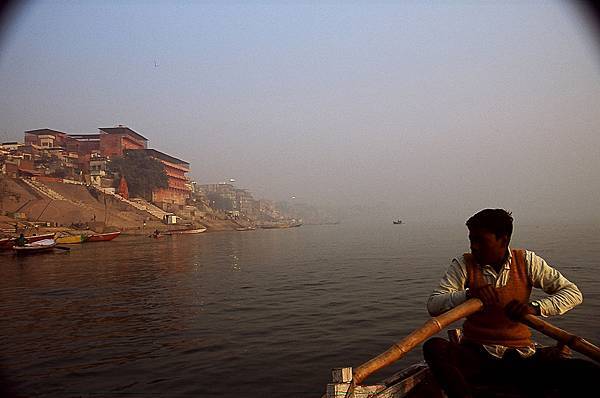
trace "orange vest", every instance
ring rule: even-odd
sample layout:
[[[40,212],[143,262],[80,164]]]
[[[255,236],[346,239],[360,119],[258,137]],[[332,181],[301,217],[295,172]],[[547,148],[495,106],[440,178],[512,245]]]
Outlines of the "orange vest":
[[[532,344],[530,329],[522,323],[510,320],[505,313],[504,307],[511,301],[516,299],[523,303],[528,303],[532,287],[527,274],[524,250],[512,250],[512,255],[507,285],[497,289],[499,297],[499,305],[486,307],[480,312],[470,315],[463,324],[464,338],[468,340],[482,344],[499,345],[510,347],[524,347]],[[463,257],[466,265],[467,275],[466,285],[471,289],[486,285],[481,268],[476,262],[471,254],[465,253]]]

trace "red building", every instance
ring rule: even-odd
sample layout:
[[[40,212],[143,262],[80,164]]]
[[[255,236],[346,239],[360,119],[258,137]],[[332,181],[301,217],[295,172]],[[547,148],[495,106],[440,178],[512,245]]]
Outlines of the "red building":
[[[127,127],[123,126],[108,128],[100,128],[99,143],[100,154],[107,157],[116,156],[122,156],[125,150],[134,149],[146,149],[148,140],[141,135]]]
[[[148,140],[140,134],[125,126],[99,128],[100,132],[96,134],[71,134],[49,129],[39,129],[25,132],[25,143],[30,146],[34,145],[49,153],[56,150],[77,156],[76,160],[69,159],[71,163],[76,162],[78,167],[85,174],[94,174],[94,178],[101,176],[94,161],[94,171],[90,167],[90,162],[94,159],[102,158],[105,162],[112,157],[122,157],[127,150],[141,150],[151,157],[161,161],[168,180],[168,187],[154,190],[152,196],[152,201],[160,205],[185,205],[191,193],[189,181],[185,174],[190,171],[189,163],[156,150],[147,148]]]
[[[146,149],[148,140],[140,134],[125,126],[100,128],[100,134],[71,134],[49,129],[41,129],[25,131],[25,144],[47,148],[60,147],[70,152],[74,152],[78,154],[82,157],[89,157],[93,152],[105,157],[118,156],[122,156],[124,151],[130,149]]]
[[[190,197],[191,190],[188,179],[185,174],[190,171],[189,163],[173,157],[154,149],[145,149],[145,152],[151,157],[160,161],[163,165],[165,173],[168,179],[168,187],[155,189],[152,195],[152,201],[159,204],[173,204],[182,205],[186,204],[186,200]]]
[[[79,135],[68,134],[66,142],[66,149],[71,152],[75,152],[81,155],[90,155],[93,153],[100,153],[100,134],[77,134]]]
[[[44,128],[45,129],[40,129],[25,131],[25,145],[34,145],[47,148],[52,147],[64,147],[66,143],[68,135],[66,133],[50,129]]]

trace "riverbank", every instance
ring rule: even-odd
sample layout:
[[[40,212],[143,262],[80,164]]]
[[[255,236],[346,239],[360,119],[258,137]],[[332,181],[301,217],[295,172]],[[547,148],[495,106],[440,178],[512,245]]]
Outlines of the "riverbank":
[[[179,224],[167,225],[163,223],[159,213],[146,211],[143,207],[114,195],[104,193],[92,187],[58,182],[46,183],[37,182],[33,184],[28,180],[3,176],[0,179],[0,235],[8,237],[23,233],[27,235],[54,232],[76,233],[80,231],[99,233],[117,231],[130,235],[146,235],[158,230],[162,232],[174,229],[207,227],[207,232],[232,231],[240,227],[240,223],[227,219],[223,215],[206,213],[202,216],[189,219],[181,218]]]

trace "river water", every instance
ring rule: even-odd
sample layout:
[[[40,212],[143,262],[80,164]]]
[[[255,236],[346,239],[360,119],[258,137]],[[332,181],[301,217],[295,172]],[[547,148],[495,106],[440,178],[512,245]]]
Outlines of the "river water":
[[[381,352],[427,320],[425,300],[453,257],[468,249],[465,226],[383,225],[347,224],[174,237],[156,240],[142,237],[120,237],[113,241],[72,246],[71,252],[20,257],[0,253],[0,362],[5,378],[14,384],[14,390],[26,396],[57,397],[169,396],[174,397],[319,397],[325,390],[332,367],[357,366]],[[587,225],[556,226],[517,226],[512,246],[533,249],[580,287],[584,294],[584,303],[564,316],[553,319],[554,323],[600,345],[600,265],[600,227]],[[417,349],[395,365],[373,377],[377,380],[421,358]]]

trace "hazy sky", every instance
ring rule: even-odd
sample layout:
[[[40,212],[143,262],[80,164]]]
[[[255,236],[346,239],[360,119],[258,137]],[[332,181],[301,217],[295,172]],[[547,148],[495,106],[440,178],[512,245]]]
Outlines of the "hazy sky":
[[[71,133],[96,133],[97,128],[125,124],[149,139],[149,146],[190,162],[192,178],[204,184],[235,178],[239,187],[248,188],[258,197],[299,200],[316,204],[343,205],[384,203],[391,214],[408,220],[463,219],[484,207],[508,207],[521,219],[553,221],[600,222],[600,60],[597,41],[576,8],[565,2],[413,2],[372,4],[366,1],[321,4],[317,2],[188,2],[34,1],[18,9],[0,42],[0,141],[22,139],[25,130],[47,127]]]

